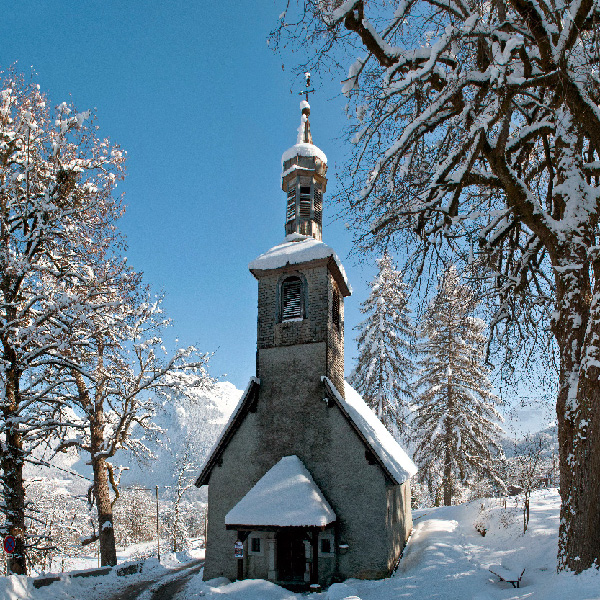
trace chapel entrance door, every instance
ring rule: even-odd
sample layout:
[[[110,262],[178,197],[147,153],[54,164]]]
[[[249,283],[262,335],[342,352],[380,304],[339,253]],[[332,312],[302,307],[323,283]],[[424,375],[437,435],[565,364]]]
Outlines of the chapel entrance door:
[[[291,531],[281,530],[277,536],[277,554],[278,578],[280,581],[297,582],[304,582],[304,576],[306,564],[304,538],[304,533],[301,531]]]

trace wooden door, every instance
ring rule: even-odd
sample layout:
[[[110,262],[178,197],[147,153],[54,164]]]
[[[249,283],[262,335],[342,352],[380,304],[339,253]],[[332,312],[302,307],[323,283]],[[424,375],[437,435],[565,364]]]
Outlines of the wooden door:
[[[277,544],[278,578],[281,581],[295,581],[299,582],[304,581],[304,576],[306,564],[305,553],[304,536],[303,532],[291,531],[282,530],[277,534]]]

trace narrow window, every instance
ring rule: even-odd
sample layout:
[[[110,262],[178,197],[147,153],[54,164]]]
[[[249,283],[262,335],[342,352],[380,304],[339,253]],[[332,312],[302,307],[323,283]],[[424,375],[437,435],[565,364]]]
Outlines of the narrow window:
[[[252,537],[251,540],[251,552],[256,553],[260,553],[261,550],[260,545],[261,539],[258,537]]]
[[[282,283],[282,321],[302,319],[302,284],[299,277],[290,277]]]
[[[321,553],[331,553],[331,539],[327,538],[322,538],[321,541]]]
[[[296,206],[296,183],[289,185],[288,189],[287,200],[287,207],[286,222],[292,221],[295,217]]]
[[[311,190],[310,186],[300,186],[300,208],[299,206],[300,217],[303,219],[310,219],[311,201]]]
[[[340,299],[338,291],[335,289],[333,290],[332,305],[332,319],[335,326],[339,329],[340,325]]]
[[[314,215],[315,221],[320,224],[322,223],[322,192],[318,190],[315,190],[314,211]]]

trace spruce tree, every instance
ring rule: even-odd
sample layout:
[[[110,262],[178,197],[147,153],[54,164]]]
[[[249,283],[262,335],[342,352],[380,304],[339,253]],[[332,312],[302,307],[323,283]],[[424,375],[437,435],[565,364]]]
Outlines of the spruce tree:
[[[350,378],[351,384],[361,393],[368,404],[393,434],[402,433],[404,429],[408,402],[411,397],[411,380],[414,374],[413,351],[414,328],[411,323],[407,306],[408,296],[401,272],[396,269],[390,256],[386,253],[376,261],[380,272],[370,284],[371,290],[369,297],[361,306],[361,311],[367,318],[355,328],[360,332],[357,338],[359,354],[356,366]]]
[[[496,478],[496,459],[501,453],[498,438],[501,430],[497,423],[501,418],[494,406],[496,398],[491,391],[491,385],[488,378],[489,370],[483,363],[484,333],[486,326],[482,320],[473,316],[477,303],[472,290],[461,282],[457,269],[452,265],[443,274],[436,296],[423,317],[419,334],[424,340],[420,347],[423,354],[420,364],[420,377],[417,383],[418,403],[414,421],[416,446],[415,458],[420,468],[420,481],[426,481],[438,504],[450,505],[460,489],[460,485],[475,475]]]

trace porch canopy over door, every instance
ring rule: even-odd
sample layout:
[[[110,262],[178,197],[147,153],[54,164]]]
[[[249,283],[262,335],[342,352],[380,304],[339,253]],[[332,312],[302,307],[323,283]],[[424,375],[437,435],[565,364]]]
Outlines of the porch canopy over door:
[[[336,521],[336,515],[300,459],[295,455],[284,457],[264,475],[232,509],[225,517],[226,528],[239,531],[238,535],[250,531],[287,531],[291,535],[302,530],[311,542],[312,556],[310,579],[312,583],[318,583],[318,532],[325,529]]]
[[[284,457],[266,473],[226,515],[225,522],[227,529],[245,529],[271,531],[284,527],[324,528],[336,521],[336,515],[300,459],[295,455]]]

